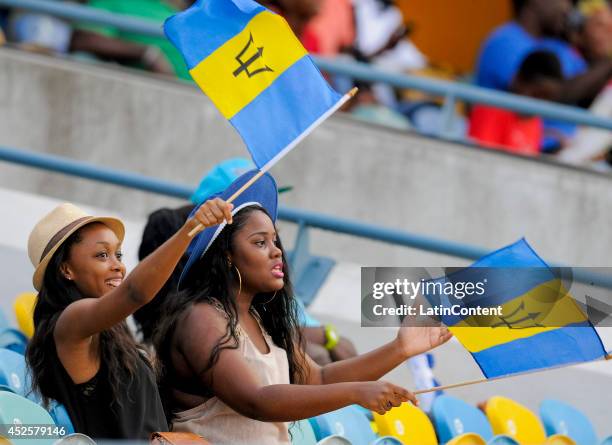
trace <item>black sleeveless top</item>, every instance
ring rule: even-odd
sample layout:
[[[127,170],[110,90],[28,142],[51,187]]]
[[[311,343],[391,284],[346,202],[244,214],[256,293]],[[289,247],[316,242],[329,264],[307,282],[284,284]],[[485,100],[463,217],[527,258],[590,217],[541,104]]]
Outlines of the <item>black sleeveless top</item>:
[[[103,362],[97,374],[87,382],[80,384],[75,384],[57,357],[53,361],[52,371],[57,385],[55,389],[56,399],[65,406],[76,432],[85,434],[95,439],[136,439],[149,440],[151,433],[159,431],[168,431],[168,426],[159,394],[154,374],[149,364],[140,356],[132,379],[126,370],[121,380],[122,385],[117,396],[117,401],[113,399],[111,388],[107,378],[108,370]]]

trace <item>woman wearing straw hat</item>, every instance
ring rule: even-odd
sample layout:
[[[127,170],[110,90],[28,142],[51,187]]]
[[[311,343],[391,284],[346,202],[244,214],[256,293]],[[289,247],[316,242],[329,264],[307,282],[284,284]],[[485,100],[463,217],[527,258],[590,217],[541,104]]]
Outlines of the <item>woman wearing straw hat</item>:
[[[121,244],[124,237],[124,226],[119,219],[92,216],[71,204],[60,205],[39,221],[31,232],[28,243],[28,252],[35,269],[32,283],[39,292],[34,312],[35,331],[27,350],[27,361],[31,372],[33,389],[41,394],[46,405],[52,398],[66,406],[76,431],[97,438],[122,439],[148,439],[152,432],[168,430],[153,372],[143,352],[136,344],[128,330],[125,318],[152,299],[170,275],[190,242],[189,232],[200,223],[208,227],[226,221],[231,224],[231,205],[220,200],[205,202],[174,236],[144,260],[128,276],[122,261]]]
[[[195,432],[215,444],[245,445],[250,444],[290,444],[287,422],[311,417],[355,403],[382,414],[405,401],[417,402],[415,396],[403,388],[377,380],[409,357],[433,348],[447,341],[451,335],[446,328],[402,328],[395,340],[367,354],[319,368],[303,351],[297,323],[296,303],[292,294],[284,252],[274,224],[277,206],[276,184],[270,175],[265,174],[234,200],[233,225],[210,227],[199,234],[190,248],[190,256],[181,276],[180,292],[168,301],[162,312],[166,315],[159,325],[154,340],[161,369],[161,390],[168,413],[173,416],[173,430]],[[241,176],[219,196],[225,200],[250,180],[257,171],[251,171]]]

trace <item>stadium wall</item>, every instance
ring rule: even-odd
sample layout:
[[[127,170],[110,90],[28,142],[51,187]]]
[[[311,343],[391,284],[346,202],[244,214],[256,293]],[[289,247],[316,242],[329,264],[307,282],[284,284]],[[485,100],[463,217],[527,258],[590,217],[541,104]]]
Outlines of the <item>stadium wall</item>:
[[[339,114],[327,122],[272,170],[280,185],[292,185],[295,189],[281,196],[281,204],[435,237],[495,249],[524,236],[545,258],[574,265],[609,266],[612,234],[606,230],[612,215],[611,177],[605,175],[537,160],[518,157],[368,125]],[[4,49],[0,49],[0,145],[54,154],[195,186],[203,173],[224,158],[247,154],[242,143],[229,124],[223,120],[205,96],[192,86],[113,67],[91,65]],[[161,205],[180,205],[178,200],[7,164],[0,162],[0,186],[103,207],[139,219]],[[312,237],[312,252],[365,265],[437,266],[463,264],[463,260],[317,231]],[[294,226],[283,224],[283,237],[293,237]]]

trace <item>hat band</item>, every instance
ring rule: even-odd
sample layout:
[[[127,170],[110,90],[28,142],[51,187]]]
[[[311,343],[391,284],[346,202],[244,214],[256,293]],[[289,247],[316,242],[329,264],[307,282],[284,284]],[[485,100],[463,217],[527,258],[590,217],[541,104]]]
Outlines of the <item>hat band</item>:
[[[44,249],[39,262],[41,262],[48,253],[50,251],[51,251],[60,240],[76,226],[86,220],[91,218],[91,216],[85,216],[87,217],[82,217],[72,222],[68,225],[63,228],[53,236]]]

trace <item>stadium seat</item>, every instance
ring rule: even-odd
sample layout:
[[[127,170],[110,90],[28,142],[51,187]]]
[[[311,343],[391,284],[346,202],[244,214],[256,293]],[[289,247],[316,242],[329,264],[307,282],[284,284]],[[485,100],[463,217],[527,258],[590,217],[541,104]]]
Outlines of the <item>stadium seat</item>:
[[[354,406],[350,406],[309,419],[317,440],[321,441],[327,437],[337,435],[349,440],[352,445],[401,445],[401,442],[394,438],[390,437],[377,438],[375,434],[370,427],[369,421],[361,411]]]
[[[455,437],[446,443],[446,445],[486,445],[487,443],[481,436],[475,433],[466,433]]]
[[[552,436],[558,434],[563,434],[569,436],[579,445],[597,445],[598,441],[596,433],[593,426],[590,421],[582,412],[568,404],[555,400],[548,399],[543,401],[540,405],[540,417],[545,428],[547,435]]]
[[[10,349],[11,350],[24,355],[27,345],[27,338],[24,334],[19,331],[15,329],[9,328],[0,329],[0,348]]]
[[[436,445],[438,442],[435,431],[427,415],[420,409],[409,403],[404,403],[400,406],[392,409],[383,415],[374,412],[374,420],[378,428],[379,434],[397,438],[405,445]]]
[[[17,322],[22,333],[24,333],[27,338],[31,338],[34,331],[34,326],[33,315],[36,302],[37,294],[30,292],[25,292],[17,296],[13,305]]]
[[[24,397],[39,405],[43,404],[41,398],[34,392],[30,391],[30,381],[26,372],[26,366],[25,359],[22,355],[10,350],[4,349],[0,349],[0,389],[5,388],[23,397]],[[68,434],[74,433],[74,428],[65,407],[57,402],[53,401],[50,406],[49,413],[53,419],[55,424],[59,426],[64,426]]]
[[[571,439],[566,436],[557,435],[553,438],[547,438],[544,429],[537,416],[526,407],[510,399],[499,396],[495,396],[488,400],[486,406],[486,413],[495,434],[507,434],[523,445],[550,443],[572,443]]]
[[[52,401],[49,411],[48,411],[57,426],[61,426],[65,427],[66,433],[71,434],[75,433],[74,427],[71,420],[69,415],[65,407],[61,404],[55,401]]]
[[[612,436],[609,436],[607,437],[601,441],[600,445],[612,445]]]
[[[20,354],[8,349],[0,349],[0,385],[7,387],[13,392],[17,394],[25,397],[28,391],[29,384],[26,380],[26,366],[24,357]]]
[[[511,437],[507,435],[497,435],[490,439],[487,443],[487,445],[519,445],[517,441]]]
[[[290,429],[290,433],[292,445],[316,445],[317,442],[315,434],[310,423],[306,420],[302,420],[291,424]]]
[[[52,418],[44,409],[33,402],[11,392],[0,392],[0,424],[5,425],[55,425]],[[32,439],[23,442],[33,445],[52,445],[55,441],[54,437],[47,439]]]
[[[575,441],[571,438],[568,436],[560,434],[554,434],[556,435],[548,436],[544,444],[547,445],[577,445]]]
[[[458,436],[465,433],[476,433],[482,437],[486,442],[493,438],[493,431],[484,413],[474,406],[470,405],[462,400],[448,395],[440,395],[435,400],[432,409],[433,418],[440,443],[445,443]]]

